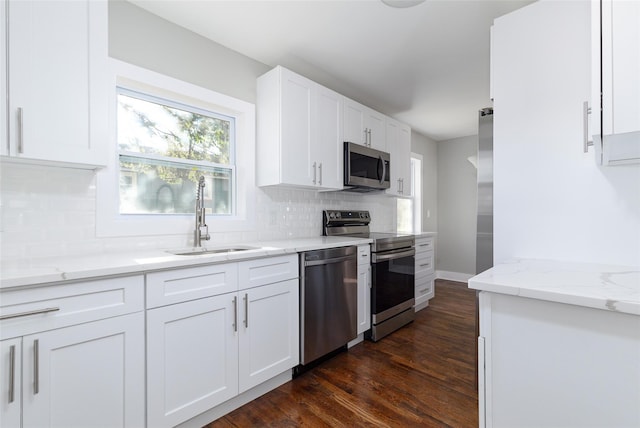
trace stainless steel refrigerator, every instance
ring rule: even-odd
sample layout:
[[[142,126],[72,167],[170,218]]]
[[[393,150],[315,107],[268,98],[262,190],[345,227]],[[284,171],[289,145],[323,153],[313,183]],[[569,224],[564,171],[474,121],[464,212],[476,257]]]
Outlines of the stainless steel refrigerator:
[[[479,111],[478,143],[477,164],[477,229],[476,252],[476,274],[493,267],[493,108],[484,108]]]

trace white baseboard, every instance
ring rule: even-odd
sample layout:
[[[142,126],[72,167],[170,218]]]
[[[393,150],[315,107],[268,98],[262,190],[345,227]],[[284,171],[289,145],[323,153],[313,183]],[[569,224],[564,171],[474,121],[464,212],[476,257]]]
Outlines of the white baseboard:
[[[436,270],[436,278],[441,279],[459,282],[467,283],[469,279],[476,275],[463,273],[446,271]]]

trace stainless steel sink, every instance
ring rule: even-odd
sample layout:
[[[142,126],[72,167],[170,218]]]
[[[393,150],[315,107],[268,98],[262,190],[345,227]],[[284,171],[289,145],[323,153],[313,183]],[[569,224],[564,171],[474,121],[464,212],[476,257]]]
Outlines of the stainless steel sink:
[[[230,253],[246,251],[252,250],[259,249],[259,247],[247,246],[234,245],[229,247],[207,248],[196,248],[177,250],[169,250],[168,252],[175,255],[189,256],[212,254]]]

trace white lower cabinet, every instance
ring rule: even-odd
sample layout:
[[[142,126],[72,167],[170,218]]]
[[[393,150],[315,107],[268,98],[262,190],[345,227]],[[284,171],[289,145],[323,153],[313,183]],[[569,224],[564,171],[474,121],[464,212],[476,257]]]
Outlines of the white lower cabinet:
[[[358,289],[357,294],[358,306],[357,315],[358,319],[357,326],[357,330],[358,336],[371,328],[371,276],[370,253],[370,245],[360,245],[358,248],[358,263],[357,267],[358,277]]]
[[[435,293],[435,277],[434,256],[435,252],[434,247],[434,237],[417,237],[415,241],[416,254],[415,255],[415,310],[417,311],[427,307],[430,299],[434,297]]]
[[[239,304],[245,307],[238,312],[243,315],[239,323],[239,392],[241,393],[299,364],[299,325],[298,312],[299,302],[298,291],[299,287],[297,278],[240,292]]]
[[[296,254],[200,268],[197,274],[206,275],[207,269],[220,271],[221,266],[229,267],[225,271],[234,271],[237,264],[239,291],[158,307],[147,311],[147,411],[149,427],[171,427],[184,422],[292,368],[299,363],[298,270]],[[178,270],[154,273],[160,284],[159,275],[165,274],[179,281]],[[185,278],[189,278],[194,268],[182,269]]]
[[[170,427],[185,421],[229,399],[238,394],[238,340],[235,328],[236,319],[234,299],[237,295],[233,293],[163,307],[147,311],[147,403],[149,427]]]
[[[489,428],[534,427],[542,428],[623,427],[639,427],[640,421],[640,317],[633,314],[491,292],[481,291],[479,295],[479,347],[478,352],[479,426]]]
[[[0,427],[138,427],[144,425],[144,314],[142,310],[142,277],[128,279],[117,279],[75,284],[72,288],[66,285],[41,287],[22,291],[2,291],[2,336],[0,360],[1,377],[0,400]],[[112,314],[127,308],[138,308],[138,312],[52,329],[58,323],[65,323],[80,313],[82,317]],[[119,294],[122,303],[111,307],[91,298],[97,285],[99,289],[111,288],[114,295]],[[41,306],[43,310],[31,309],[32,315],[23,309],[27,306]],[[34,303],[30,298],[34,292],[42,297]],[[4,339],[22,330],[24,335]]]

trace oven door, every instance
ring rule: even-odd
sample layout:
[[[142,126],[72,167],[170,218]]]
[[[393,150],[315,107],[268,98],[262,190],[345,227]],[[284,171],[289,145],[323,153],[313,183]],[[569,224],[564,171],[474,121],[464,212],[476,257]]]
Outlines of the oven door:
[[[378,323],[412,307],[415,300],[415,250],[408,248],[386,252],[372,254],[372,288],[371,305],[374,324]]]

